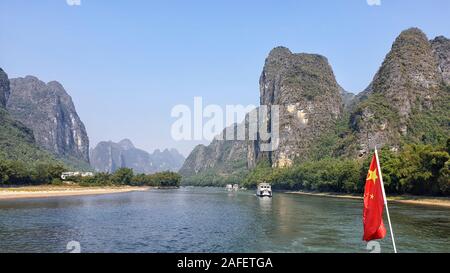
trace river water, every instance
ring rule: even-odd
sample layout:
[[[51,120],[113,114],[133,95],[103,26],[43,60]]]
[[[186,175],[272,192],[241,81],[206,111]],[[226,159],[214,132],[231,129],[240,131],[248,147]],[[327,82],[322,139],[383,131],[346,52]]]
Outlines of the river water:
[[[93,196],[59,197],[44,199],[0,200],[0,252],[65,252],[70,241],[78,241],[81,252],[297,252],[369,252],[362,240],[362,201],[298,195],[283,193],[275,193],[273,199],[256,197],[253,191],[229,192],[219,188],[197,188],[189,187],[171,190],[157,190]],[[391,203],[390,211],[399,252],[450,252],[450,209]],[[381,252],[393,252],[389,235],[380,242]]]

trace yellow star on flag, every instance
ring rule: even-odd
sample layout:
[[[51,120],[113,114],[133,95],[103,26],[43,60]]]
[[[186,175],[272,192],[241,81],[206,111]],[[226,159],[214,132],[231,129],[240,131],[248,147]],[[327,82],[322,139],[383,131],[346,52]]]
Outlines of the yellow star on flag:
[[[366,180],[372,180],[375,185],[377,178],[378,180],[377,171],[376,169],[372,171],[370,169],[368,175],[368,176]]]

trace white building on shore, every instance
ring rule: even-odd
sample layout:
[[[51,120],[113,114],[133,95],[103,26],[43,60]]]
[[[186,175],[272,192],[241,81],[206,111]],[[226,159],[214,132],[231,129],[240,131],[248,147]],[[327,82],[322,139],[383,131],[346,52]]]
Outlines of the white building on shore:
[[[90,177],[94,176],[94,173],[92,172],[63,172],[61,175],[61,179],[65,180],[69,177]]]

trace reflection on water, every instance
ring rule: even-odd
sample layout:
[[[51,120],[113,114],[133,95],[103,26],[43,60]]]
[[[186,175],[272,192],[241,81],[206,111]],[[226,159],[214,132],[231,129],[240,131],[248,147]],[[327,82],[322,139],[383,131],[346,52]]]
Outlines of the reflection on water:
[[[258,198],[259,202],[259,206],[261,211],[261,214],[265,214],[269,215],[272,211],[272,198],[266,197],[260,197]]]
[[[0,252],[65,252],[68,241],[80,241],[82,252],[367,252],[366,245],[362,240],[362,206],[361,201],[275,193],[273,198],[258,198],[252,191],[240,192],[230,192],[216,188],[183,188],[176,190],[162,190],[106,195],[6,201],[0,201]],[[390,210],[399,251],[404,252],[450,252],[450,210],[430,207],[390,204]],[[381,242],[381,252],[393,252],[389,236]]]

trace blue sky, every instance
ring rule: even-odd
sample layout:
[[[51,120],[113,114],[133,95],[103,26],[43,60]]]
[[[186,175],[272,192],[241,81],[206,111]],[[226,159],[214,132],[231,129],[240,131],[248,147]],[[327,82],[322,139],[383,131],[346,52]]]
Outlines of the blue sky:
[[[209,1],[169,1],[81,0],[81,6],[69,6],[65,0],[0,0],[0,66],[12,77],[34,75],[45,81],[57,80],[63,84],[74,100],[78,113],[86,125],[92,146],[103,140],[118,141],[123,138],[130,138],[136,145],[149,151],[159,148],[174,147],[187,154],[197,142],[171,140],[170,127],[174,120],[169,114],[173,106],[179,104],[193,105],[193,96],[202,96],[205,104],[259,104],[259,77],[267,54],[274,46],[283,45],[295,52],[319,53],[326,56],[331,63],[338,81],[345,89],[357,93],[368,85],[395,38],[402,30],[414,26],[421,28],[431,39],[438,35],[450,36],[450,0],[381,0],[381,6],[369,6],[365,0],[257,1]]]

